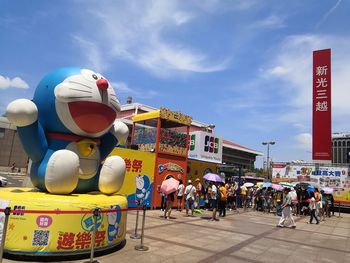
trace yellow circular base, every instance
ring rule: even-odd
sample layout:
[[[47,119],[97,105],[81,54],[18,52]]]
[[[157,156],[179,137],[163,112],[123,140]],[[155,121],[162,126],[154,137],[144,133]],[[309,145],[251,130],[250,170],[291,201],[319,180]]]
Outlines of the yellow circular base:
[[[108,210],[118,210],[128,208],[127,197],[120,195],[113,195],[109,196],[99,193],[63,195],[55,195],[38,191],[30,188],[3,188],[0,192],[0,207],[3,209],[7,207],[11,208],[6,234],[5,245],[5,253],[21,255],[38,256],[51,256],[85,254],[91,252],[91,244],[94,227],[94,216],[90,212],[97,208],[103,211],[96,216],[96,223],[97,229],[95,241],[95,251],[103,251],[119,245],[125,238],[126,228],[126,211],[116,211],[102,212]],[[24,210],[19,213],[14,212],[15,209]],[[4,217],[4,213],[0,213],[0,217]]]

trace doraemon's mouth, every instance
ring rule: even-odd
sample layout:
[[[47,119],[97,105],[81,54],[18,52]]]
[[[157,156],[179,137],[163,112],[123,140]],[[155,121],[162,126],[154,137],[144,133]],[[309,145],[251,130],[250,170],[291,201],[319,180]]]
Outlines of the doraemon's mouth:
[[[77,101],[68,103],[70,113],[74,121],[79,128],[85,132],[90,133],[98,133],[103,131],[109,127],[115,120],[116,116],[116,112],[110,107],[104,104],[95,102],[83,101]]]

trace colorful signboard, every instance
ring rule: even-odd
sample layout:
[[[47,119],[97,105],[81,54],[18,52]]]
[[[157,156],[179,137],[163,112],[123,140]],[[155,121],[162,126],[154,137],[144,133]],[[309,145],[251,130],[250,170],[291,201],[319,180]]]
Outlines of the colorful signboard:
[[[182,179],[185,184],[187,172],[187,163],[185,158],[163,154],[158,154],[157,161],[154,182],[155,187],[153,191],[152,207],[159,207],[161,203],[161,193],[159,192],[162,182],[170,177],[172,177],[178,180]]]
[[[161,128],[160,132],[159,147],[159,152],[180,155],[185,157],[187,153],[187,145],[188,147],[187,138],[187,133],[181,132],[178,129]]]
[[[312,141],[312,157],[314,161],[327,162],[331,162],[332,158],[331,133],[331,50],[329,49],[314,51],[313,54],[313,125],[312,134],[313,132]]]
[[[330,187],[334,189],[334,194],[333,194],[335,201],[340,202],[344,205],[350,206],[350,184],[349,167],[321,166],[316,165],[312,164],[291,164],[282,163],[278,164],[272,164],[272,182],[285,182],[304,181],[308,181],[313,182],[317,184],[321,187]]]
[[[126,211],[120,211],[127,208],[127,201],[125,197],[120,195],[113,195],[109,196],[96,193],[92,194],[54,195],[42,192],[36,192],[31,188],[4,188],[0,193],[0,200],[8,200],[7,206],[11,207],[12,213],[10,215],[7,229],[5,247],[5,252],[12,254],[31,255],[41,256],[86,254],[90,253],[92,237],[94,229],[94,221],[92,211],[96,208],[103,210],[108,210],[111,212],[99,213],[97,219],[97,229],[95,243],[96,251],[106,250],[119,244],[125,239],[126,229]],[[24,211],[17,213],[13,211],[17,209]],[[62,212],[70,212],[69,214]]]
[[[211,133],[200,131],[190,132],[190,145],[188,153],[188,158],[198,160],[209,162],[218,163],[222,163],[222,157],[223,139]]]
[[[151,203],[152,197],[152,192],[154,177],[155,155],[154,153],[138,151],[124,148],[116,148],[112,151],[111,155],[115,155],[119,156],[123,158],[126,164],[126,173],[123,185],[118,194],[123,194],[128,195],[129,207],[136,207],[138,202],[141,205],[145,204],[150,207]]]
[[[191,117],[187,115],[164,108],[159,108],[161,109],[145,113],[134,115],[132,119],[134,123],[135,122],[138,122],[147,120],[160,118],[169,121],[181,124],[188,126],[191,125],[192,121],[192,117]]]
[[[192,122],[192,117],[189,116],[178,112],[172,111],[168,109],[164,108],[160,108],[160,118],[163,119],[174,122],[189,126]]]

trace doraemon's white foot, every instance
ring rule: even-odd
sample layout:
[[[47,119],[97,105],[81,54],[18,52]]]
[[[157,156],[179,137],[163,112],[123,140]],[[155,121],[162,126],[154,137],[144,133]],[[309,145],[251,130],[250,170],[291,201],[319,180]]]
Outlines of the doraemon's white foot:
[[[100,172],[99,185],[99,190],[103,193],[108,194],[112,194],[118,192],[122,186],[124,180],[125,174],[125,163],[123,159],[121,157],[117,156],[111,156],[106,159],[102,167]]]
[[[77,154],[71,151],[67,150],[58,150],[52,154],[48,162],[45,175],[45,185],[47,189],[50,193],[59,194],[68,194],[72,192],[76,187],[78,183],[79,169],[79,158]]]

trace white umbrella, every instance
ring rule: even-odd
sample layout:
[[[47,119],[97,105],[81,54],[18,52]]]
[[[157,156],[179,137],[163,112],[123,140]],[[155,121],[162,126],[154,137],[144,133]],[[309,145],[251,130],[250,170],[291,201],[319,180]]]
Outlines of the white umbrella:
[[[247,187],[253,187],[254,185],[254,184],[250,182],[248,182],[244,183],[244,186]]]
[[[333,194],[334,190],[333,188],[328,187],[324,187],[320,189],[323,190],[325,194]]]

